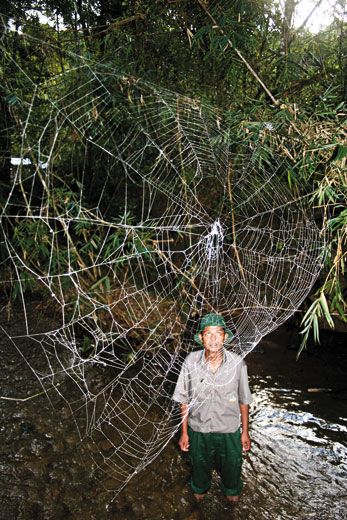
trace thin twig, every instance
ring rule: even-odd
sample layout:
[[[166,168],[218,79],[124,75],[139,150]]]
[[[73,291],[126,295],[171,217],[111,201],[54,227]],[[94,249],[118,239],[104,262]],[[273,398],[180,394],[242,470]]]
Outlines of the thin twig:
[[[105,34],[124,25],[128,24],[135,21],[141,20],[145,20],[146,18],[145,14],[141,13],[138,13],[128,18],[120,20],[118,20],[112,23],[106,28],[105,29],[93,34],[86,37],[88,39],[92,39],[100,35]],[[95,27],[91,27],[90,30],[96,29],[95,28]]]
[[[47,391],[43,391],[27,397],[25,398],[17,398],[2,396],[0,396],[0,399],[5,400],[11,401],[24,402],[29,400],[34,399],[34,398],[47,393],[49,391],[61,385],[58,383],[53,387],[49,388]]]

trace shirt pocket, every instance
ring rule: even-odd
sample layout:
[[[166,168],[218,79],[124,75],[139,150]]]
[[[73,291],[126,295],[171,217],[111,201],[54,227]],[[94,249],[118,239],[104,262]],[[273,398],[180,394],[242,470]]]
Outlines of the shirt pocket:
[[[211,389],[207,377],[201,374],[196,376],[194,381],[192,381],[192,392],[193,400],[198,403],[201,403],[205,401],[210,397],[210,393]]]
[[[238,385],[236,381],[232,381],[226,385],[225,400],[227,405],[231,405],[231,406],[239,404],[238,403]]]
[[[227,397],[230,404],[236,404],[238,399],[238,396],[236,391],[230,391]]]

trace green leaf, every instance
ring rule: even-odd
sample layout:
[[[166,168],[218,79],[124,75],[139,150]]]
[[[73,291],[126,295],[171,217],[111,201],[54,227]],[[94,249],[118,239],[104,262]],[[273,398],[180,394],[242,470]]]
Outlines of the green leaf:
[[[105,287],[108,292],[110,292],[111,288],[111,285],[109,276],[105,276],[104,281],[105,283]]]
[[[326,298],[324,292],[322,292],[320,298],[321,307],[322,307],[324,314],[324,316],[328,323],[331,328],[334,328],[334,322],[331,316]]]
[[[347,321],[347,318],[344,309],[341,304],[337,301],[335,303],[335,307],[338,311],[341,318],[345,321]]]
[[[11,94],[5,98],[6,102],[10,105],[14,105],[19,104],[19,100],[15,94]]]
[[[328,221],[328,227],[333,231],[334,231],[347,225],[347,209],[344,209],[338,216],[333,218]],[[338,209],[343,206],[336,206],[336,209]]]
[[[320,343],[319,332],[318,316],[316,313],[313,317],[313,332],[314,340],[316,343]]]
[[[109,291],[110,291],[110,278],[106,275],[93,284],[90,289],[93,290],[99,287],[100,285],[105,284],[106,290]]]
[[[347,146],[339,144],[336,147],[330,160],[332,162],[339,161],[343,159],[343,158],[347,156]]]

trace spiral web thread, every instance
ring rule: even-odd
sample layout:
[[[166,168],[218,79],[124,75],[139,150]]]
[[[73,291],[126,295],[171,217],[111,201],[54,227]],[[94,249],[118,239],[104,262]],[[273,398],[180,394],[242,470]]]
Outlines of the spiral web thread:
[[[38,332],[25,317],[25,338],[35,342],[43,354],[38,367],[31,362],[29,345],[20,351],[46,391],[54,387],[70,409],[81,439],[88,442],[96,464],[117,482],[119,490],[158,455],[180,426],[180,416],[170,397],[185,354],[196,348],[193,338],[200,316],[208,311],[222,314],[236,337],[229,347],[242,360],[264,336],[276,328],[295,312],[315,281],[322,264],[323,239],[301,196],[290,191],[282,179],[281,161],[266,163],[259,154],[260,141],[246,146],[235,142],[219,111],[200,102],[72,55],[64,72],[37,85],[25,73],[18,93],[10,78],[6,86],[20,100],[10,108],[18,128],[16,134],[19,163],[13,170],[13,188],[2,211],[3,241],[25,314],[30,295],[25,289],[35,280],[53,304],[59,317],[53,327]],[[15,345],[24,338],[10,337]],[[264,124],[263,136],[270,127]]]

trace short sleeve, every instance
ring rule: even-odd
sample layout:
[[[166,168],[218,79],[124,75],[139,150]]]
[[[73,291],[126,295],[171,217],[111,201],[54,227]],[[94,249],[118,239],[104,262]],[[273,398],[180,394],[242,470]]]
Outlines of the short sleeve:
[[[182,366],[182,368],[178,378],[174,392],[172,398],[175,401],[179,403],[189,403],[190,399],[189,392],[189,373],[187,361],[185,360]]]
[[[246,362],[242,361],[240,373],[239,390],[238,392],[239,396],[239,403],[242,404],[251,404],[253,401],[252,395],[249,388],[248,379],[247,367]]]

